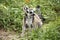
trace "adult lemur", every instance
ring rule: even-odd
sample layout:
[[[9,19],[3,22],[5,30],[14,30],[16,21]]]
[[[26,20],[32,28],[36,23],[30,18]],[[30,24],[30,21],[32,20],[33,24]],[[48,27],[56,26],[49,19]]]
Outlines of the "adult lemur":
[[[23,9],[23,10],[25,13],[23,20],[22,33],[23,36],[25,31],[27,28],[32,28],[41,27],[43,23],[42,18],[43,20],[43,17],[40,11],[40,6],[38,5],[35,9],[33,8],[29,8],[28,6],[24,6]],[[36,13],[34,12],[37,11]],[[39,14],[41,15],[38,15]]]

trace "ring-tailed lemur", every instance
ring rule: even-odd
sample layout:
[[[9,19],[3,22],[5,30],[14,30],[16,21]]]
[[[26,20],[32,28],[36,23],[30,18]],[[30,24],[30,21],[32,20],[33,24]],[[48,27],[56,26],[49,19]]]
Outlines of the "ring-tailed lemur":
[[[22,33],[23,36],[25,31],[27,28],[32,28],[41,27],[43,23],[42,21],[42,17],[41,19],[42,15],[41,16],[37,14],[36,15],[35,11],[38,11],[38,14],[40,10],[38,5],[35,10],[32,8],[27,7],[29,6],[24,6],[23,9],[25,13],[23,20]],[[39,18],[39,16],[40,16],[40,17]]]

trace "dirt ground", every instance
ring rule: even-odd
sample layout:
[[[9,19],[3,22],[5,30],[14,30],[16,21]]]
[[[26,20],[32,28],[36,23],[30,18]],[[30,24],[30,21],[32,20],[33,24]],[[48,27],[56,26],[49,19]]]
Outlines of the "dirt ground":
[[[15,32],[7,31],[7,32],[3,30],[0,30],[0,40],[20,40],[20,35],[16,34]]]

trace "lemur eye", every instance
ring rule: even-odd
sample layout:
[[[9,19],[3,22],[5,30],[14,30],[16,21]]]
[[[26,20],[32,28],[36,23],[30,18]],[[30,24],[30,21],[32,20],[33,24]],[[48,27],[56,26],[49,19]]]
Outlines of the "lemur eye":
[[[31,11],[30,13],[32,13]]]

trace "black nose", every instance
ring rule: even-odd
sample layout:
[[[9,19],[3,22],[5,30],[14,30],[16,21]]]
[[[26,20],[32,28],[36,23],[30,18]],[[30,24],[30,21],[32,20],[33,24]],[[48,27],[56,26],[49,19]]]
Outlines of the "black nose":
[[[29,12],[27,11],[26,11],[27,13]]]

